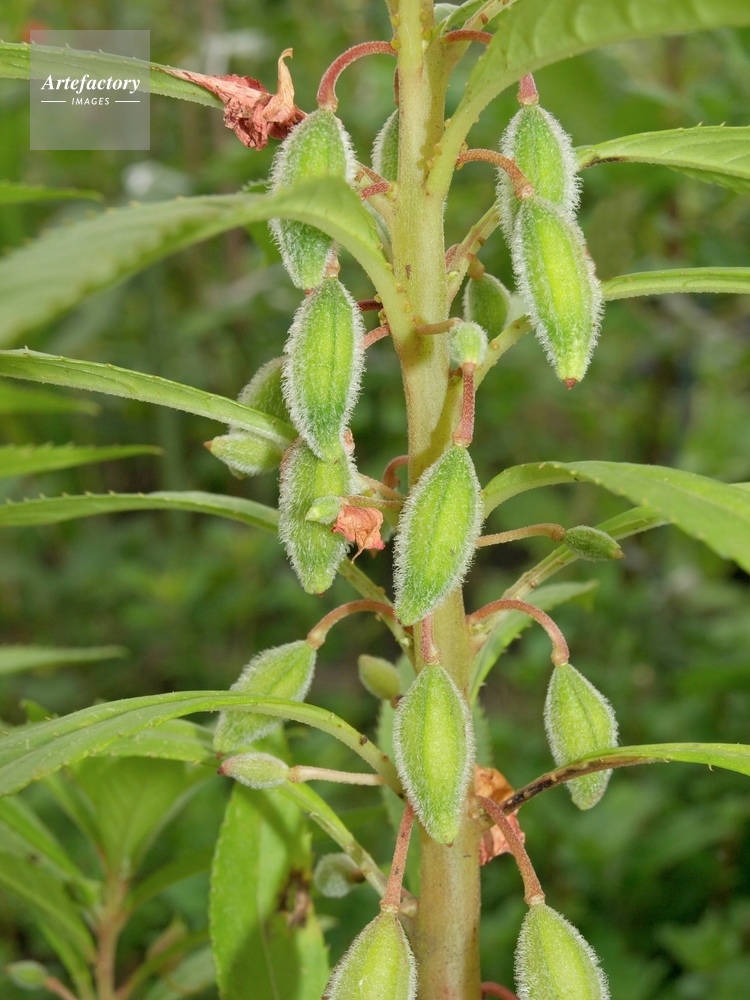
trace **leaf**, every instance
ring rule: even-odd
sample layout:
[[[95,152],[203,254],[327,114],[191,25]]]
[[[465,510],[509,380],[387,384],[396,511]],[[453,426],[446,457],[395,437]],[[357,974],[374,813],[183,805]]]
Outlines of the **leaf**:
[[[605,301],[613,301],[632,297],[671,294],[705,293],[728,294],[750,294],[750,268],[717,267],[686,268],[628,274],[615,277],[602,282],[602,293]]]
[[[0,204],[23,203],[54,200],[81,199],[101,201],[103,196],[98,192],[74,189],[55,189],[42,186],[19,183],[4,180],[0,180]]]
[[[576,149],[580,171],[603,162],[635,162],[664,165],[710,183],[715,183],[741,192],[750,190],[750,127],[700,127],[669,130],[631,135]]]
[[[100,407],[95,403],[88,400],[78,399],[41,390],[19,388],[0,379],[0,415],[20,413],[38,413],[81,412],[96,416],[100,411]]]
[[[274,790],[258,793],[235,783],[218,841],[212,870],[210,916],[212,941],[221,996],[238,1000],[319,1000],[328,979],[327,951],[309,894],[311,861],[309,839],[301,809]]]
[[[132,911],[144,903],[153,898],[172,886],[188,878],[206,872],[210,869],[214,851],[213,847],[188,851],[181,854],[171,862],[158,869],[133,887],[124,904],[125,909]]]
[[[205,727],[185,720],[177,719],[120,738],[106,748],[105,752],[108,756],[127,757],[145,757],[205,764],[216,764],[216,756],[213,746],[213,732]]]
[[[243,429],[255,432],[286,447],[295,439],[297,433],[284,422],[229,398],[155,376],[105,364],[58,357],[25,350],[0,352],[0,375],[78,388],[165,406],[235,425]]]
[[[238,194],[192,197],[108,210],[90,219],[52,229],[32,244],[14,251],[0,261],[0,344],[10,344],[26,331],[34,329],[61,314],[93,292],[110,286],[176,251],[233,228],[278,217],[295,219],[323,230],[348,249],[369,274],[387,309],[398,301],[395,283],[382,249],[374,221],[355,192],[341,179],[329,177],[310,180],[273,195]]]
[[[37,669],[51,669],[59,666],[127,657],[128,651],[122,646],[109,646],[78,648],[58,648],[38,646],[10,645],[0,647],[0,676]]]
[[[216,978],[212,950],[209,946],[195,951],[184,959],[177,968],[158,982],[146,993],[144,1000],[183,1000],[191,995],[202,992],[215,983]]]
[[[29,475],[144,454],[162,454],[162,448],[140,445],[97,447],[56,446],[50,445],[30,446],[0,445],[0,478],[8,478]]]
[[[624,747],[616,747],[608,751],[595,753],[582,758],[583,761],[596,760],[611,760],[610,766],[620,766],[615,762],[621,760],[625,763],[668,761],[677,761],[702,764],[728,769],[750,776],[750,745],[732,744],[674,743],[676,744],[658,744]]]
[[[7,796],[0,799],[0,823],[17,836],[17,842],[23,849],[23,855],[31,862],[39,864],[40,856],[47,862],[58,878],[68,879],[90,890],[93,883],[83,875],[70,858],[55,836],[30,807],[19,796]]]

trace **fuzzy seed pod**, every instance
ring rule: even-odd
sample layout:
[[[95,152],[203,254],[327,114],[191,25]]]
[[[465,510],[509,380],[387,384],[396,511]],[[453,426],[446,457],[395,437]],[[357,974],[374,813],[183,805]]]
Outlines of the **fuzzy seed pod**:
[[[510,293],[498,279],[491,274],[485,273],[478,279],[469,279],[464,294],[463,305],[464,319],[476,323],[485,330],[490,338],[498,336],[507,326],[511,303]]]
[[[230,689],[257,698],[277,698],[303,702],[312,681],[317,653],[304,639],[263,651],[253,658]],[[219,753],[232,753],[241,751],[279,726],[282,720],[274,717],[244,711],[240,709],[225,709],[220,714],[214,738],[214,748]]]
[[[565,531],[564,540],[565,544],[580,557],[592,561],[619,559],[624,558],[624,553],[616,540],[606,533],[598,529],[587,526],[578,526]]]
[[[226,464],[237,478],[257,475],[278,467],[284,451],[276,444],[266,438],[262,438],[250,432],[234,431],[229,434],[217,437],[206,443],[208,450],[216,457]]]
[[[411,949],[403,929],[397,917],[390,913],[380,913],[355,939],[333,972],[324,995],[329,1000],[415,1000],[417,982],[416,965]]]
[[[579,226],[550,202],[532,196],[519,204],[511,246],[511,251],[519,291],[536,332],[559,378],[570,387],[584,377],[598,334],[603,306],[601,288]]]
[[[450,334],[450,351],[451,361],[459,367],[468,364],[479,366],[486,357],[488,345],[488,339],[484,329],[475,322],[461,322],[452,327]]]
[[[404,625],[410,625],[430,614],[464,578],[471,561],[482,520],[482,506],[479,483],[467,449],[453,446],[426,470],[410,493],[401,513],[395,547],[396,572],[395,576],[396,614]]]
[[[332,853],[323,856],[316,865],[313,876],[313,882],[318,891],[327,898],[341,898],[347,895],[357,884],[361,884],[364,880],[364,876],[358,866],[346,853]]]
[[[254,789],[265,789],[275,787],[286,783],[290,767],[282,760],[272,755],[261,752],[250,752],[226,758],[222,763],[220,770],[223,775],[233,778],[242,784]]]
[[[29,991],[33,991],[45,988],[45,982],[49,979],[50,975],[46,967],[34,961],[19,961],[7,965],[4,970],[14,985]]]
[[[458,833],[465,798],[473,772],[474,762],[474,739],[470,713],[466,702],[445,670],[440,665],[427,665],[421,672],[400,702],[395,715],[393,733],[394,754],[399,777],[416,812],[427,833],[438,843],[451,844]]]
[[[286,422],[290,422],[290,418],[282,392],[282,371],[286,359],[282,356],[271,359],[258,370],[250,381],[241,391],[238,396],[238,401],[253,408]]]
[[[317,498],[334,495],[347,496],[352,493],[353,465],[343,451],[336,462],[329,463],[319,460],[303,441],[297,441],[285,454],[281,471],[279,507],[279,534],[294,569],[304,589],[309,593],[319,594],[328,589],[333,581],[338,567],[346,552],[346,543],[341,535],[332,533],[328,526],[305,518]]]
[[[355,170],[355,160],[350,138],[332,111],[319,108],[298,124],[280,146],[275,156],[271,174],[274,193],[309,179],[330,176],[341,177],[351,184]],[[287,219],[274,219],[269,224],[279,247],[284,265],[296,287],[303,289],[315,288],[322,280],[328,264],[334,255],[334,242],[331,237],[310,225]]]
[[[362,654],[358,660],[359,679],[367,691],[375,697],[383,700],[390,701],[401,693],[401,678],[395,666],[383,658]]]
[[[615,747],[617,743],[617,723],[611,704],[591,683],[569,664],[554,667],[545,702],[545,726],[553,758],[559,767],[590,754]],[[581,809],[588,809],[596,805],[603,795],[612,772],[608,770],[585,775],[567,783],[573,802]]]
[[[399,118],[399,111],[397,108],[388,118],[375,139],[372,152],[372,161],[373,169],[387,181],[396,182],[398,174]]]
[[[609,991],[607,981],[596,955],[577,929],[560,914],[541,901],[531,905],[522,926],[515,955],[515,969],[517,989],[520,1000],[609,1000]]]
[[[315,502],[308,511],[305,516],[305,520],[319,522],[323,524],[332,524],[338,519],[343,503],[342,497],[334,496],[317,498]]]
[[[333,463],[342,451],[342,437],[358,395],[364,361],[364,326],[358,305],[337,278],[327,278],[306,297],[296,314],[285,348],[287,357],[282,376],[282,389],[292,422],[317,457]]]

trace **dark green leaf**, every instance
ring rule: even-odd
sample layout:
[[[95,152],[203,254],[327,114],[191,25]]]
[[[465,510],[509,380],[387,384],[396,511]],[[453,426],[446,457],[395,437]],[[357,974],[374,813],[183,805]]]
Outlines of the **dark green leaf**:
[[[144,1000],[182,1000],[194,994],[203,992],[216,981],[216,977],[211,947],[206,947],[195,951],[184,959],[175,970],[169,973],[168,977],[156,983],[145,995]]]
[[[29,446],[3,445],[0,449],[0,478],[6,478],[29,475],[145,454],[162,454],[162,449],[152,446],[139,446],[77,447],[72,445],[58,446],[49,445]]]
[[[20,413],[36,413],[81,412],[96,416],[100,411],[100,407],[92,401],[70,397],[40,390],[17,387],[2,380],[0,384],[0,415]]]
[[[15,646],[0,646],[0,676],[15,673],[38,669],[50,669],[60,666],[89,662],[97,662],[109,659],[122,658],[127,655],[127,650],[119,646],[110,646],[79,648],[58,648],[34,646],[13,645]]]
[[[158,869],[140,882],[132,889],[125,902],[125,909],[134,910],[141,905],[177,883],[201,873],[206,872],[210,869],[213,856],[213,847],[197,850],[187,851],[168,864]]]
[[[33,861],[41,855],[50,862],[59,877],[65,877],[77,882],[86,881],[52,832],[42,822],[35,813],[19,796],[7,796],[0,799],[0,823],[16,833],[28,847],[27,860]]]

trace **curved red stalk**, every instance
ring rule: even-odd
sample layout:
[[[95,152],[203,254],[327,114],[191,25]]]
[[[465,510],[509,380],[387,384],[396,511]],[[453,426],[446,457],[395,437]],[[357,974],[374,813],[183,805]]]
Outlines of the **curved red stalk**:
[[[318,90],[317,101],[319,107],[334,111],[338,108],[338,100],[335,91],[336,81],[345,68],[353,62],[365,56],[376,54],[382,54],[397,55],[390,42],[372,41],[353,46],[340,55],[331,65],[323,76]]]

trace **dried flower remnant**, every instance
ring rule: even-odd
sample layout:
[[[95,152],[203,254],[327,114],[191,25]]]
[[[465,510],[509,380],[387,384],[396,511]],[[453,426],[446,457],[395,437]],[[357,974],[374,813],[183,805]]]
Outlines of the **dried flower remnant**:
[[[499,805],[513,793],[513,788],[502,773],[493,768],[475,765],[475,794],[490,799]],[[510,853],[511,849],[503,832],[496,823],[489,829],[484,832],[480,845],[479,855],[480,865],[485,865],[494,858],[505,853]],[[517,818],[514,813],[506,818],[522,844],[525,842],[525,835],[519,825]]]
[[[381,511],[374,508],[358,508],[343,503],[340,510],[336,521],[333,525],[331,530],[344,536],[348,541],[356,544],[358,550],[354,559],[365,549],[383,550],[385,546],[380,534],[383,521],[383,515]]]

